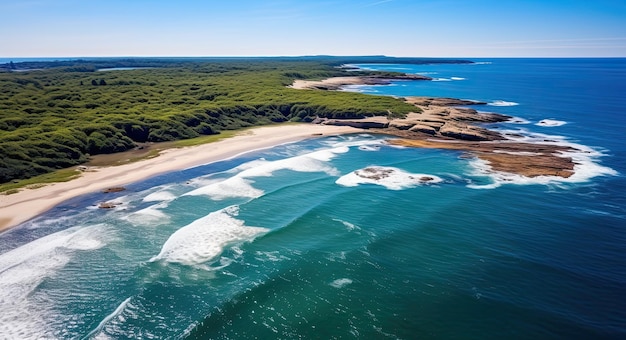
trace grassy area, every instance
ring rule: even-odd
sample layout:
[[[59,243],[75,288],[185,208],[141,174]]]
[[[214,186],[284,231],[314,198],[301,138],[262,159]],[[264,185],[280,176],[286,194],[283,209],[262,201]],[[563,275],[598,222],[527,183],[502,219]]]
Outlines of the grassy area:
[[[242,129],[238,130],[224,131],[219,134],[198,137],[194,138],[175,141],[170,143],[173,145],[171,146],[179,148],[182,147],[187,147],[205,144],[215,142],[224,139],[230,138],[239,134],[244,133],[248,129]]]
[[[28,189],[33,189],[38,188],[50,183],[65,182],[80,177],[81,171],[74,169],[62,169],[49,173],[22,180],[17,180],[7,183],[0,184],[0,193],[7,195],[17,193],[21,189],[27,188]]]

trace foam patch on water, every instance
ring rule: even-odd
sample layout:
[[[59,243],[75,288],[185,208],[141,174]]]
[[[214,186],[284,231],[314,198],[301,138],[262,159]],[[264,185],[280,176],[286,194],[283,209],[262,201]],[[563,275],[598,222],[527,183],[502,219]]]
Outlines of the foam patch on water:
[[[519,105],[519,103],[507,101],[500,100],[496,100],[494,101],[489,103],[486,105],[493,106],[497,106],[501,107],[510,106],[515,106]]]
[[[487,162],[476,158],[469,163],[473,169],[472,175],[483,176],[489,176],[493,182],[489,184],[483,185],[471,184],[467,187],[475,189],[490,189],[498,187],[504,184],[530,185],[534,184],[545,185],[556,185],[570,183],[578,183],[587,182],[596,177],[603,176],[615,176],[619,174],[616,170],[599,164],[599,159],[605,155],[604,153],[587,146],[567,141],[565,137],[530,132],[524,129],[518,130],[503,130],[509,139],[526,143],[557,145],[569,147],[575,151],[561,152],[561,156],[566,157],[571,157],[575,164],[572,176],[565,178],[558,176],[542,176],[530,177],[504,172],[493,171]]]
[[[389,137],[384,138],[377,137],[367,134],[360,134],[357,136],[344,136],[340,141],[334,140],[329,140],[325,143],[333,148],[333,149],[348,152],[352,147],[356,147],[364,151],[378,151],[379,148],[384,145],[387,145],[386,141]],[[361,138],[370,138],[365,140]]]
[[[167,202],[162,202],[135,212],[129,215],[122,217],[122,220],[130,221],[133,225],[142,226],[155,226],[165,224],[170,221],[170,216],[163,212],[161,209],[167,208],[168,204]]]
[[[349,222],[343,220],[337,219],[333,219],[333,220],[341,223],[345,226],[347,230],[351,231],[355,230],[359,230],[362,229],[358,226]]]
[[[339,289],[344,287],[354,282],[351,279],[347,278],[340,278],[342,279],[337,279],[331,282],[329,285],[335,288]]]
[[[567,124],[567,122],[553,119],[544,119],[535,124],[535,125],[545,127],[556,127],[561,126]]]
[[[207,185],[187,193],[183,195],[186,196],[188,195],[193,196],[205,195],[215,200],[221,200],[229,198],[256,198],[262,196],[264,192],[263,190],[257,189],[252,186],[253,181],[245,179],[240,176],[235,176],[225,180]]]
[[[397,168],[377,166],[372,166],[354,171],[337,179],[335,183],[347,187],[353,187],[362,184],[373,184],[383,186],[391,190],[400,190],[426,184],[439,183],[442,179],[433,175],[409,173]]]
[[[532,123],[530,121],[520,117],[513,117],[505,122],[515,124],[528,124]]]
[[[362,151],[366,151],[373,152],[380,151],[380,146],[364,145],[360,146],[357,148]]]
[[[458,81],[466,80],[466,78],[460,77],[452,77],[449,79],[453,80]]]
[[[227,179],[218,182],[214,182],[210,184],[184,194],[193,196],[206,195],[216,200],[239,197],[248,198],[257,198],[264,194],[263,191],[252,186],[254,182],[251,178],[260,177],[268,177],[272,176],[274,172],[281,170],[289,170],[297,172],[324,172],[332,176],[338,175],[338,171],[327,163],[338,155],[349,151],[349,147],[345,146],[338,146],[333,148],[316,151],[292,157],[271,161],[260,159],[240,165],[236,169],[241,171]]]
[[[144,202],[153,202],[166,201],[170,201],[176,199],[176,196],[172,193],[168,191],[162,190],[164,191],[159,191],[152,193],[145,197],[143,199]]]
[[[435,82],[443,82],[452,81],[452,79],[448,78],[433,78],[432,81]]]
[[[58,271],[67,265],[76,251],[94,250],[102,247],[107,243],[103,237],[106,233],[106,226],[102,225],[83,228],[76,227],[61,231],[38,239],[0,255],[0,320],[0,333],[3,338],[12,339],[21,339],[54,338],[52,331],[48,326],[51,320],[56,317],[47,298],[34,298],[37,288],[43,281],[56,275]]]
[[[211,213],[185,226],[173,233],[163,245],[159,254],[149,261],[156,261],[160,260],[187,265],[199,265],[218,257],[228,245],[249,241],[260,235],[269,231],[265,228],[245,226],[244,222],[235,218],[238,214],[239,210],[238,206],[231,206]]]

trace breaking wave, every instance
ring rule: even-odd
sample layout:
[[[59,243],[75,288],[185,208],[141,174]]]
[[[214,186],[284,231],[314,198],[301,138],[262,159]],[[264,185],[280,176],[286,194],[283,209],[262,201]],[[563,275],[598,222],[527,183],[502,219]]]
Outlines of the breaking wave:
[[[245,226],[244,222],[235,218],[238,214],[239,206],[231,206],[226,208],[213,212],[179,229],[171,235],[163,245],[160,253],[150,260],[152,262],[160,260],[187,265],[198,265],[214,259],[223,252],[224,248],[230,245],[252,240],[261,234],[266,233],[269,229],[258,227]]]
[[[492,106],[497,106],[501,107],[510,106],[516,106],[520,104],[516,102],[505,101],[501,100],[496,100],[487,104],[487,105]]]
[[[556,127],[561,126],[567,124],[567,122],[553,119],[544,119],[535,124],[535,125],[545,127]]]

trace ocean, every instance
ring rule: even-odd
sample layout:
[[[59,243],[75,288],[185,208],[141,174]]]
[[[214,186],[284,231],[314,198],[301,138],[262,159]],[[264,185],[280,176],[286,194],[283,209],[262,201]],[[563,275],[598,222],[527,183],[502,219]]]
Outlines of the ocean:
[[[0,338],[17,339],[61,338],[66,339],[296,339],[613,339],[626,338],[626,145],[622,139],[626,130],[626,59],[479,59],[475,65],[357,65],[362,68],[424,74],[435,81],[395,81],[391,85],[350,87],[346,90],[378,95],[451,97],[489,102],[479,110],[506,114],[516,118],[491,128],[516,132],[524,141],[575,144],[578,148],[576,174],[568,179],[546,177],[533,179],[489,172],[485,164],[458,151],[392,147],[384,142],[391,137],[366,133],[313,139],[248,153],[239,157],[159,176],[126,186],[128,191],[110,194],[96,193],[69,200],[45,214],[0,235]],[[101,201],[115,201],[121,205],[111,211],[95,207]],[[366,180],[355,173],[377,174]]]

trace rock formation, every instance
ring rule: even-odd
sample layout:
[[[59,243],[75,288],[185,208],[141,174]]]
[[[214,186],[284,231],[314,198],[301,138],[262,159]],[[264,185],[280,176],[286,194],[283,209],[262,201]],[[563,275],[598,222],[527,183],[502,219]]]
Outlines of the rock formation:
[[[316,119],[313,123],[322,124],[351,126],[366,129],[372,132],[397,136],[403,139],[389,140],[389,144],[413,147],[448,149],[464,151],[472,157],[477,157],[487,162],[492,170],[518,174],[529,177],[544,176],[558,176],[566,178],[572,176],[575,164],[571,157],[564,156],[565,152],[578,151],[546,141],[546,144],[515,142],[496,131],[490,130],[482,125],[512,120],[509,116],[493,113],[480,112],[467,106],[486,105],[482,102],[450,98],[408,97],[405,100],[419,108],[420,113],[410,113],[404,118],[390,120],[386,117],[369,117],[361,119]],[[295,82],[293,88],[335,90],[345,85],[374,84],[385,84],[385,79],[366,77],[340,77],[313,82],[300,81],[297,86]],[[369,173],[356,174],[362,176],[369,176]],[[382,177],[386,174],[375,174]]]

